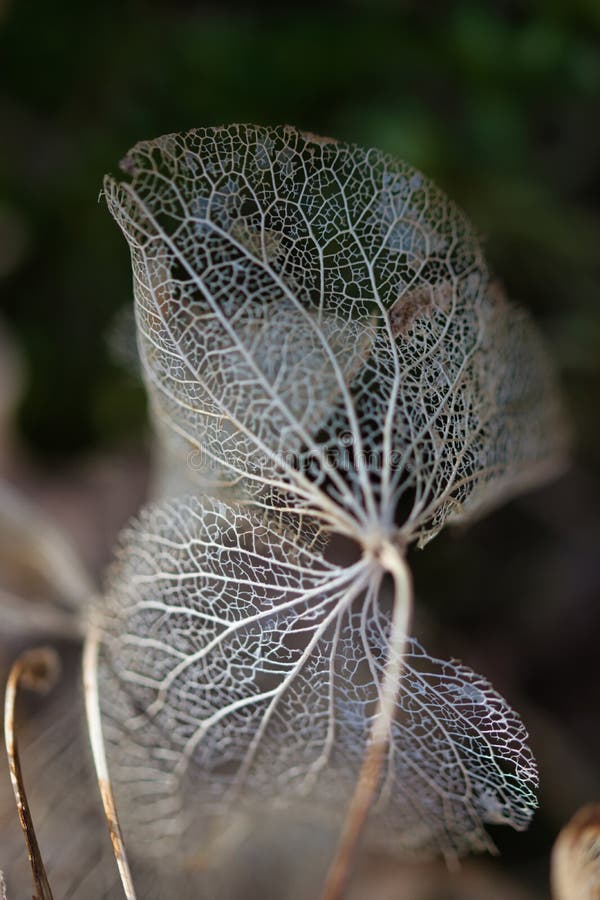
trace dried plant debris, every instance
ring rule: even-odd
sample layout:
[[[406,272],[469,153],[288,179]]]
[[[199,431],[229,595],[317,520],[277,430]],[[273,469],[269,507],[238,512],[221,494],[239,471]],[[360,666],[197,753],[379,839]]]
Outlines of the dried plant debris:
[[[600,804],[591,804],[579,810],[559,834],[554,846],[552,856],[552,887],[554,900],[600,900]]]
[[[62,674],[59,682],[47,695],[38,699],[24,696],[16,707],[14,727],[19,749],[23,780],[29,802],[31,818],[48,881],[55,898],[78,898],[82,900],[120,900],[123,896],[103,819],[87,740],[79,669],[74,648],[61,646]],[[6,766],[2,771],[0,798],[1,867],[5,878],[8,900],[19,900],[32,896],[32,878]]]

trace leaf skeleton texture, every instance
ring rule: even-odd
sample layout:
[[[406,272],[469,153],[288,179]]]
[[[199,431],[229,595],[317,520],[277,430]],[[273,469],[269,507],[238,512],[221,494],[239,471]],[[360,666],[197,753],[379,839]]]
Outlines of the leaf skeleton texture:
[[[128,843],[145,858],[197,860],[198,849],[235,820],[268,809],[318,816],[342,834],[325,888],[328,898],[340,896],[340,880],[366,820],[370,843],[415,855],[444,854],[447,858],[491,846],[485,823],[526,827],[535,805],[536,770],[521,721],[486,681],[464,666],[431,658],[408,633],[413,589],[404,553],[412,541],[424,546],[446,523],[471,517],[515,491],[544,479],[562,465],[567,440],[551,368],[531,321],[510,305],[488,273],[477,238],[463,214],[424,175],[380,152],[316,138],[286,127],[229,126],[164,137],[136,145],[123,162],[125,180],[105,179],[106,201],[131,246],[139,349],[162,453],[161,498],[128,530],[92,624],[100,636],[98,684],[109,766]],[[357,552],[341,565],[334,551],[340,540]]]
[[[104,181],[108,205],[128,240],[132,256],[139,341],[145,376],[161,433],[198,451],[189,458],[234,499],[252,498],[266,508],[293,507],[297,515],[308,511],[326,528],[356,536],[367,527],[390,528],[402,509],[402,537],[425,544],[449,519],[468,516],[519,486],[537,482],[561,464],[566,436],[547,359],[528,317],[512,308],[490,277],[476,236],[464,215],[423,175],[379,151],[315,138],[288,127],[231,126],[170,135],[136,145],[122,164],[129,179]]]
[[[100,670],[111,774],[124,812],[125,834],[130,846],[149,844],[170,856],[205,846],[217,824],[232,816],[285,806],[339,823],[358,774],[388,652],[389,614],[380,590],[381,571],[368,559],[340,568],[265,524],[254,512],[208,499],[191,498],[149,506],[126,534],[110,579],[103,615],[104,647]],[[484,679],[464,666],[431,658],[413,639],[407,645],[393,729],[377,791],[368,834],[371,844],[415,855],[442,853],[449,857],[492,846],[483,826],[488,823],[526,827],[535,804],[536,769],[521,721]]]

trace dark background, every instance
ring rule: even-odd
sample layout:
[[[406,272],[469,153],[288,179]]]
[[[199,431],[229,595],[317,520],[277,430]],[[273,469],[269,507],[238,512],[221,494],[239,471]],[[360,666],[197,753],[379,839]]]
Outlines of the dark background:
[[[17,356],[10,369],[16,403],[15,422],[4,412],[1,470],[61,521],[96,570],[108,558],[115,529],[142,498],[149,446],[142,387],[114,349],[127,333],[118,311],[130,304],[129,260],[125,244],[98,197],[104,172],[113,171],[131,143],[166,132],[236,121],[284,123],[361,144],[379,146],[424,170],[464,207],[483,234],[490,262],[513,297],[533,311],[557,361],[574,434],[572,469],[557,483],[515,502],[462,534],[443,534],[422,553],[413,554],[421,628],[429,632],[437,650],[460,657],[490,678],[526,719],[542,770],[541,810],[527,835],[497,834],[503,857],[489,869],[532,897],[547,896],[548,852],[556,832],[580,803],[599,798],[598,645],[600,638],[599,484],[600,454],[600,3],[589,0],[522,2],[355,2],[257,5],[232,3],[0,0],[0,285],[6,359]],[[454,896],[442,881],[435,898]]]

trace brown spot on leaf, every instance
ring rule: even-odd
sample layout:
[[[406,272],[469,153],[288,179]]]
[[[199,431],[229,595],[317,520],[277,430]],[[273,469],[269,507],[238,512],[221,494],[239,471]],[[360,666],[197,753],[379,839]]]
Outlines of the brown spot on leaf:
[[[393,336],[397,337],[408,332],[417,318],[430,315],[434,307],[443,311],[449,310],[452,302],[452,285],[448,280],[436,285],[423,285],[404,292],[400,295],[391,307],[389,311],[390,322]]]
[[[302,131],[300,133],[303,139],[308,143],[314,143],[319,145],[336,144],[339,142],[336,139],[324,136],[320,136],[308,131]]]

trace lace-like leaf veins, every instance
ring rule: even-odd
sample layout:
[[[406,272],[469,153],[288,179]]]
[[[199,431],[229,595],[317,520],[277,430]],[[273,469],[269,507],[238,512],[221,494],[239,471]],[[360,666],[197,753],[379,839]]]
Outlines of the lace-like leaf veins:
[[[326,526],[359,538],[367,528],[391,528],[401,508],[403,536],[427,541],[452,517],[468,515],[510,489],[538,480],[562,460],[563,429],[546,358],[527,316],[511,308],[490,279],[473,229],[460,211],[424,175],[378,151],[314,138],[293,130],[235,126],[168,136],[135,146],[122,165],[132,182],[105,181],[106,198],[131,247],[140,349],[155,413],[162,430],[194,446],[214,478],[231,485],[237,498],[250,495],[265,507],[291,506],[296,513],[308,510]]]
[[[338,827],[357,783],[349,819],[365,784],[366,760],[373,762],[367,832],[372,843],[415,854],[443,853],[448,857],[489,846],[485,822],[525,827],[535,805],[536,772],[522,723],[486,681],[463,665],[432,659],[408,634],[412,588],[403,553],[410,542],[427,543],[447,522],[472,516],[516,490],[549,476],[563,461],[565,433],[549,364],[528,316],[510,306],[488,274],[476,236],[464,215],[423,175],[377,151],[315,138],[290,128],[233,126],[168,136],[135,146],[122,165],[129,178],[104,182],[108,204],[131,246],[140,353],[163,454],[165,499],[149,507],[126,535],[96,619],[102,634],[99,676],[110,769],[128,840],[151,856],[194,857],[223,823],[272,808],[317,813]],[[327,549],[332,532],[350,538],[359,549],[356,561],[338,565]]]
[[[254,514],[216,501],[192,499],[150,506],[123,539],[123,548],[113,576],[104,625],[108,635],[101,670],[105,691],[104,707],[119,762],[113,773],[124,808],[139,830],[147,814],[144,836],[170,855],[184,840],[188,854],[206,842],[215,819],[244,802],[261,810],[270,802],[318,808],[335,822],[347,804],[359,772],[387,654],[390,612],[381,596],[382,571],[375,561],[338,568],[266,524]],[[536,770],[521,721],[484,679],[464,666],[433,659],[412,639],[405,650],[403,679],[371,829],[371,841],[399,852],[459,854],[492,846],[483,828],[485,822],[526,827],[535,801]]]

